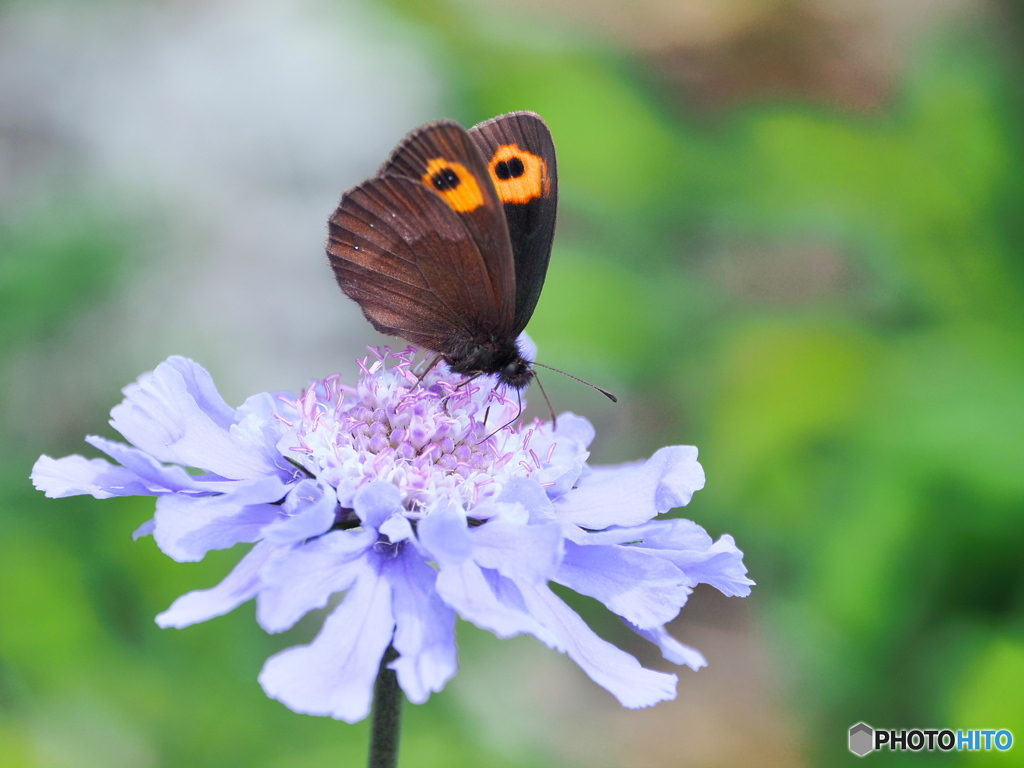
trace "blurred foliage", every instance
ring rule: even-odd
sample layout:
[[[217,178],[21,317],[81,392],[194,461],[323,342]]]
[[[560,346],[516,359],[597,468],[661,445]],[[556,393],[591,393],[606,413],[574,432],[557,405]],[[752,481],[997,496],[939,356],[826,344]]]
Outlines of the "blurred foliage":
[[[639,61],[551,33],[532,44],[486,11],[408,0],[394,0],[394,11],[426,34],[450,80],[458,116],[466,125],[515,108],[543,113],[559,144],[561,226],[545,294],[530,328],[548,360],[603,380],[618,376],[630,400],[654,409],[633,438],[647,453],[671,441],[698,444],[710,480],[691,512],[713,534],[733,532],[759,585],[750,599],[787,673],[787,695],[808,733],[810,765],[852,764],[843,733],[857,720],[888,727],[1009,728],[1024,739],[1024,263],[1024,153],[1019,62],[994,45],[986,22],[950,27],[918,52],[888,110],[865,115],[801,104],[760,103],[705,116],[661,97]],[[213,584],[237,557],[227,552],[190,567],[171,563],[148,542],[132,544],[125,535],[149,514],[149,500],[47,502],[25,486],[29,457],[8,441],[2,448],[12,469],[0,487],[4,533],[0,543],[0,765],[28,765],[40,732],[57,751],[49,763],[87,765],[317,766],[361,760],[367,729],[294,715],[260,694],[253,672],[273,650],[298,642],[259,633],[248,608],[185,632],[151,631],[152,617],[182,591]],[[55,230],[29,221],[0,230],[0,356],[16,355],[18,343],[42,338],[112,290],[121,264],[119,238],[83,225]],[[503,764],[463,737],[467,727],[443,693],[428,706],[409,708],[404,750],[420,765],[444,743],[444,765]],[[878,765],[922,765],[921,755],[872,755]],[[931,764],[971,764],[985,756],[933,755]],[[617,460],[613,438],[604,436],[607,458]]]
[[[467,124],[510,109],[531,108],[545,115],[558,142],[563,222],[546,292],[530,331],[552,359],[603,356],[606,367],[628,372],[633,398],[679,409],[663,420],[675,431],[643,435],[650,450],[667,441],[700,445],[710,482],[693,514],[714,532],[729,530],[747,551],[758,609],[789,669],[793,699],[813,735],[811,761],[827,766],[852,759],[838,735],[854,723],[1007,727],[1024,734],[1024,677],[1020,665],[1024,587],[1024,259],[1020,258],[1024,176],[1018,61],[1000,52],[985,24],[950,29],[920,51],[890,109],[881,114],[851,115],[819,107],[765,103],[707,117],[662,100],[639,67],[607,53],[508,37],[509,19],[480,19],[476,26],[436,24],[453,72],[463,74]],[[757,289],[744,270],[775,284],[800,286],[825,257],[839,262],[839,277],[810,297]],[[874,755],[879,764],[913,764],[920,755]],[[433,4],[407,4],[426,21]],[[794,262],[787,251],[821,256]]]
[[[0,307],[0,354],[9,354],[15,344],[42,341],[116,287],[128,245],[121,223],[109,221],[103,214],[72,198],[58,201],[19,216],[14,220],[0,221]]]

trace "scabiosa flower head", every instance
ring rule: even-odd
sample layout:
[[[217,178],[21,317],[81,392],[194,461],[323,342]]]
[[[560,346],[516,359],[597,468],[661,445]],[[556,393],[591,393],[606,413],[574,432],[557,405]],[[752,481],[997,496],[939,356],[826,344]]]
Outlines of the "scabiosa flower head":
[[[667,660],[697,669],[706,663],[700,653],[675,641],[665,630],[697,583],[708,583],[729,595],[747,595],[752,584],[731,536],[714,541],[695,522],[654,519],[687,502],[705,481],[693,447],[662,448],[647,461],[613,468],[591,468],[586,462],[594,431],[585,419],[566,413],[556,423],[515,424],[521,411],[519,401],[484,376],[469,383],[441,367],[420,380],[412,371],[413,348],[395,354],[386,349],[361,362],[361,376],[353,388],[334,376],[315,382],[299,396],[260,394],[233,410],[219,396],[207,371],[190,360],[174,356],[124,390],[125,400],[113,409],[111,423],[131,445],[91,436],[86,441],[116,460],[40,457],[31,474],[35,485],[50,497],[156,495],[156,515],[135,534],[153,534],[162,551],[179,561],[199,561],[209,550],[255,544],[220,585],[183,595],[156,619],[161,626],[178,628],[218,616],[255,597],[259,624],[270,633],[284,631],[339,592],[345,594],[311,644],[285,650],[267,661],[259,677],[266,693],[299,712],[331,716],[354,723],[367,715],[379,663],[390,644],[399,654],[391,664],[408,699],[420,704],[456,673],[455,616],[505,637],[526,633],[567,655],[627,707],[644,707],[675,696],[676,676],[643,668],[634,657],[597,636],[550,588],[552,581],[601,601],[637,633],[658,645]]]

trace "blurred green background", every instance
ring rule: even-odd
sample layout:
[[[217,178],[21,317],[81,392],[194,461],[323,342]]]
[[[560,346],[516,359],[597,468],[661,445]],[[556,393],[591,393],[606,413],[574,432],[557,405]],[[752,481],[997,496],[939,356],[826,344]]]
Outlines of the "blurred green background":
[[[268,654],[313,637],[316,616],[282,637],[263,634],[250,606],[186,631],[158,630],[152,618],[182,592],[215,584],[239,557],[233,550],[180,566],[129,533],[152,513],[152,499],[46,501],[27,481],[35,456],[86,452],[84,434],[103,433],[119,388],[172,353],[191,355],[211,371],[229,402],[354,367],[364,345],[382,341],[334,286],[322,249],[326,219],[343,190],[371,174],[406,130],[443,115],[471,124],[508,110],[533,109],[547,118],[559,149],[560,228],[543,297],[530,328],[545,361],[615,390],[620,406],[552,373],[544,379],[558,409],[586,414],[599,428],[593,459],[600,464],[645,456],[667,443],[699,445],[709,484],[685,512],[715,535],[733,533],[759,586],[745,602],[699,589],[671,631],[706,654],[709,668],[680,672],[679,699],[639,713],[624,710],[564,658],[525,638],[504,642],[460,625],[461,674],[426,705],[406,708],[404,766],[852,766],[845,732],[861,719],[879,728],[1007,728],[1024,738],[1024,9],[1018,1],[831,2],[826,0],[537,0],[342,2],[10,2],[0,3],[0,654],[0,766],[337,766],[363,763],[368,729],[295,714],[263,696],[255,677]],[[1019,743],[1009,754],[872,754],[874,766],[1024,764]],[[589,620],[653,666],[665,665],[584,603]]]

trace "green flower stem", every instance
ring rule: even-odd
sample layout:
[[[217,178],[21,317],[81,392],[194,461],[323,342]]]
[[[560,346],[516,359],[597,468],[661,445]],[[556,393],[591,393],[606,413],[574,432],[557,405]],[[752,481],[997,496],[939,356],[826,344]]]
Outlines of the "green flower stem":
[[[389,646],[382,659],[375,683],[371,715],[371,736],[369,753],[368,768],[396,768],[398,764],[402,705],[403,695],[398,683],[395,671],[388,668],[388,664],[399,656],[393,646]]]

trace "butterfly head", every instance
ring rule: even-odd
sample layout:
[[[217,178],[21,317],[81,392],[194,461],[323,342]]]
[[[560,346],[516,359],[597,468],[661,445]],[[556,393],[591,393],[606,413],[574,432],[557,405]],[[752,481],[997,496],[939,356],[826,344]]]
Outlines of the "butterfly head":
[[[497,376],[500,382],[515,389],[522,389],[526,387],[534,377],[534,373],[528,361],[524,359],[521,355],[517,355],[516,359],[509,362],[497,372]]]
[[[528,386],[534,377],[534,373],[531,363],[523,355],[516,339],[509,342],[499,341],[492,345],[485,345],[481,347],[480,370],[495,374],[499,382],[514,389],[521,390]]]

